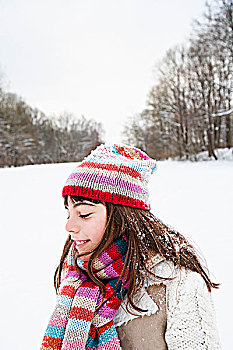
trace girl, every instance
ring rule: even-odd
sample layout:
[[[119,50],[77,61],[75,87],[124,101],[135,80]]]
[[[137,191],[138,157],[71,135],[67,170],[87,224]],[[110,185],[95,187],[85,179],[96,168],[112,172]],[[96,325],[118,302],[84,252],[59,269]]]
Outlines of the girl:
[[[57,293],[57,303],[43,339],[41,349],[60,349],[64,350],[87,349],[159,350],[198,349],[220,349],[210,291],[219,286],[212,282],[193,248],[182,235],[167,226],[154,216],[150,210],[147,185],[150,175],[156,170],[156,162],[140,150],[134,147],[114,144],[99,146],[81,162],[69,177],[63,189],[64,203],[68,213],[66,228],[68,236],[54,280]]]

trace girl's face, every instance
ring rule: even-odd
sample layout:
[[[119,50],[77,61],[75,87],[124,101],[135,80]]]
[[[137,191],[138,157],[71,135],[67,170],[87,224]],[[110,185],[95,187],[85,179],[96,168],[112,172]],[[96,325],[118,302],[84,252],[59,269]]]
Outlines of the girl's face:
[[[103,237],[107,219],[107,212],[106,207],[102,204],[96,204],[87,200],[75,202],[75,204],[68,195],[68,202],[66,208],[68,212],[68,219],[65,227],[67,231],[70,235],[72,240],[76,241],[76,247],[79,253],[79,254],[84,252],[91,251],[100,243]],[[81,257],[82,260],[87,261],[90,259],[91,254],[88,254]]]

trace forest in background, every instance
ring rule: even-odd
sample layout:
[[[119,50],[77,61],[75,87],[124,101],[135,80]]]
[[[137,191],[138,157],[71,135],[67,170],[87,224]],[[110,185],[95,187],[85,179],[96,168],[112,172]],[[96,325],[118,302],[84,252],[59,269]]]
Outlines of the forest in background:
[[[65,113],[53,118],[49,118],[42,112],[37,109],[31,107],[16,94],[7,93],[0,89],[0,167],[9,166],[20,166],[30,164],[54,163],[79,161],[98,145],[103,142],[103,129],[101,124],[85,117],[77,118],[71,114]]]
[[[157,66],[156,73],[156,82],[149,92],[145,108],[138,114],[128,117],[123,132],[124,142],[140,148],[156,159],[178,158],[195,160],[195,155],[202,151],[208,151],[209,156],[218,159],[215,150],[219,148],[231,148],[233,144],[233,0],[213,0],[211,6],[207,4],[205,14],[200,21],[196,20],[189,41],[183,45],[168,50],[165,56]],[[17,94],[7,92],[0,81],[0,167],[9,166],[19,166],[29,164],[54,163],[79,161],[98,145],[103,142],[103,126],[92,119],[88,119],[83,116],[78,118],[71,114],[64,113],[54,118],[47,116],[37,108],[33,108],[29,105]]]
[[[129,117],[123,131],[124,141],[133,144],[142,149],[156,159],[178,158],[195,160],[195,155],[202,151],[208,151],[208,156],[218,159],[215,150],[219,148],[231,148],[233,141],[233,0],[214,0],[211,4],[207,4],[205,13],[200,21],[195,20],[190,38],[187,43],[168,50],[165,56],[157,66],[156,71],[156,83],[149,92],[145,107],[142,112]]]

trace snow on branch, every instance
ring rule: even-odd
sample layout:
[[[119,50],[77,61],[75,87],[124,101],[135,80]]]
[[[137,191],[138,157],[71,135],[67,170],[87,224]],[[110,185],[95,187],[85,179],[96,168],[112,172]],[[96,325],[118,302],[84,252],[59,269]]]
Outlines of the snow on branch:
[[[221,117],[231,114],[233,112],[233,108],[223,111],[219,111],[218,113],[214,113],[210,115],[213,117]]]

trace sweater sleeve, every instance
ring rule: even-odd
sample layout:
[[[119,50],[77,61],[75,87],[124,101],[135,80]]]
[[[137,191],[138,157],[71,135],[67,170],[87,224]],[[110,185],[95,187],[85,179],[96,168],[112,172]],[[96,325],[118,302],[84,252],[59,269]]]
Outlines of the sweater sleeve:
[[[217,350],[221,349],[216,325],[215,313],[211,293],[209,292],[203,279],[198,273],[181,269],[180,273],[174,280],[169,282],[167,286],[167,328],[165,336],[166,342],[169,350],[176,350],[180,349],[185,350]]]

